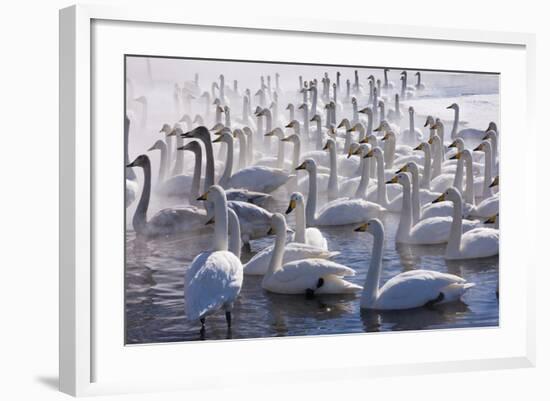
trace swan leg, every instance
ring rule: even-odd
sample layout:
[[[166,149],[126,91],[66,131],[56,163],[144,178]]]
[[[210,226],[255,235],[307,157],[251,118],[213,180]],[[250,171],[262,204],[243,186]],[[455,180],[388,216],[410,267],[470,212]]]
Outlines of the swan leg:
[[[225,314],[227,325],[229,330],[230,327],[231,329],[231,321],[232,323],[231,316],[231,311],[226,311]]]
[[[316,290],[320,288],[324,285],[324,279],[321,277],[320,277],[317,282],[316,287],[315,289],[306,289],[306,293],[305,291],[306,297],[307,299],[311,299],[314,297],[315,291]]]
[[[443,292],[440,292],[438,296],[432,300],[426,302],[425,306],[429,307],[433,306],[438,303],[443,301],[444,297],[444,296]]]

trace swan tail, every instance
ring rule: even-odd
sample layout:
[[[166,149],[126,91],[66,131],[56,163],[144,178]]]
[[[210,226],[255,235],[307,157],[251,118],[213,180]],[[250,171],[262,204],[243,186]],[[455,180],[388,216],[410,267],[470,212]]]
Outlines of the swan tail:
[[[476,285],[473,283],[463,282],[465,283],[454,283],[449,285],[441,290],[443,297],[442,303],[451,302],[459,300],[464,293],[469,289]]]

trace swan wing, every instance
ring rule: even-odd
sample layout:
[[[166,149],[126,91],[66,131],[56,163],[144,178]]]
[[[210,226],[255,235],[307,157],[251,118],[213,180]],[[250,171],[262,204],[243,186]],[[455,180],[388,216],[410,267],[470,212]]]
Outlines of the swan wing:
[[[243,278],[243,268],[241,262],[233,253],[226,251],[219,251],[215,252],[204,252],[200,254],[195,258],[185,274],[184,283],[185,309],[188,320],[196,320],[225,306],[229,306],[234,302],[241,290]]]
[[[340,198],[330,202],[323,206],[319,211],[316,221],[317,225],[325,226],[355,224],[367,221],[369,219],[377,216],[380,212],[384,210],[380,205],[361,199]]]
[[[406,309],[424,306],[429,302],[438,300],[439,302],[455,300],[459,296],[468,288],[472,286],[459,276],[434,271],[422,270],[412,270],[395,276],[386,282],[380,290],[376,305],[376,309]],[[445,299],[445,295],[453,295],[453,299]],[[462,292],[456,290],[458,288],[463,288]],[[444,295],[442,299],[440,294]]]
[[[228,201],[228,205],[238,216],[243,239],[254,239],[266,236],[270,226],[272,214],[266,210],[254,204],[245,202],[235,201]]]
[[[499,230],[491,228],[478,227],[463,234],[462,236],[460,250],[461,255],[470,258],[477,258],[495,256],[499,254]]]
[[[264,166],[249,166],[233,174],[229,181],[229,187],[246,189],[258,192],[269,193],[286,183],[289,178],[289,174],[283,170]]]
[[[157,187],[156,192],[160,195],[166,197],[182,197],[190,193],[192,182],[192,176],[184,175],[178,175],[169,178]]]
[[[155,214],[147,223],[148,233],[150,236],[165,235],[180,233],[184,233],[193,230],[205,228],[206,218],[206,213],[204,209],[200,209],[194,206],[188,205],[190,206],[184,206],[162,209]]]

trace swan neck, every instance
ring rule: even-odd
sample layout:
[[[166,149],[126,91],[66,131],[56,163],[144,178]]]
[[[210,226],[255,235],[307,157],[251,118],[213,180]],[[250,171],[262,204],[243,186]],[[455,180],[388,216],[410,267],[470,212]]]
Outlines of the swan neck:
[[[224,196],[220,196],[214,203],[215,228],[214,229],[214,251],[228,251],[228,220],[227,201]]]
[[[151,187],[151,165],[148,157],[147,160],[143,166],[144,182],[141,196],[134,215],[133,219],[133,223],[134,231],[139,234],[143,234],[145,232],[147,220],[147,212],[150,199]]]
[[[370,176],[369,178],[370,166],[371,161],[370,158],[361,158],[361,176],[360,181],[355,194],[355,198],[364,198],[366,195],[366,191],[368,187]]]
[[[457,108],[455,108],[454,113],[454,117],[452,129],[451,134],[451,139],[455,140],[458,131],[459,117],[459,109]]]
[[[491,191],[490,186],[492,179],[492,170],[491,166],[492,162],[492,149],[490,143],[486,143],[485,148],[485,156],[484,160],[485,164],[484,168],[483,199],[485,199],[491,196]]]
[[[278,230],[276,234],[275,243],[273,250],[272,255],[268,269],[265,276],[264,275],[264,280],[274,274],[282,268],[283,259],[284,255],[286,240],[286,234],[285,230],[281,230],[282,232]]]
[[[402,207],[399,224],[396,235],[397,241],[402,242],[407,239],[410,235],[410,231],[412,226],[412,216],[411,193],[411,187],[410,182],[403,182],[403,190]]]
[[[214,162],[212,142],[209,134],[203,138],[203,142],[205,147],[206,157],[206,167],[204,185],[204,193],[214,184]]]
[[[306,223],[307,227],[315,226],[315,217],[317,201],[317,175],[316,166],[310,171],[308,171],[309,176],[308,178],[309,182],[309,186],[308,197],[306,205]]]
[[[379,293],[379,288],[382,265],[383,244],[384,240],[382,233],[376,233],[374,236],[372,256],[363,291],[361,297],[360,303],[362,307],[371,308],[374,306],[378,298]]]
[[[428,146],[424,146],[424,169],[423,173],[421,187],[430,190],[431,176],[431,152]]]
[[[420,201],[419,180],[418,171],[411,172],[412,180],[412,208],[411,206],[412,212],[412,225],[416,225],[420,218]]]
[[[447,246],[447,254],[455,254],[460,251],[460,247],[462,231],[462,200],[461,198],[457,201],[453,201],[453,214],[452,218],[451,229],[449,239]]]
[[[240,226],[238,218],[236,214],[232,209],[228,209],[228,225],[229,239],[229,243],[228,247],[230,252],[231,252],[240,259],[241,255],[241,247],[242,249]]]
[[[195,160],[193,175],[191,188],[190,199],[194,201],[194,200],[198,198],[200,189],[199,187],[200,185],[201,174],[202,164],[202,151],[199,145],[194,152]]]
[[[295,242],[302,243],[306,244],[306,239],[305,235],[306,225],[305,209],[304,205],[303,200],[297,202],[296,209],[296,227]]]
[[[233,150],[234,152],[233,145],[233,140],[229,140],[224,142],[227,147],[227,156],[224,171],[221,178],[219,180],[219,185],[225,188],[227,185],[230,178],[232,174],[233,161],[234,157]]]
[[[379,205],[386,207],[389,202],[387,197],[387,193],[385,181],[384,166],[384,157],[380,154],[376,154],[377,178],[377,200]]]

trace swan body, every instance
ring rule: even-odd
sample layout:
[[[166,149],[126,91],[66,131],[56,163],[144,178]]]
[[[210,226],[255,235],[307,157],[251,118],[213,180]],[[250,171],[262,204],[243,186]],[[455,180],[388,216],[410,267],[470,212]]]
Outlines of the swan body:
[[[353,293],[360,291],[362,287],[347,281],[343,277],[355,275],[355,271],[349,267],[324,259],[303,259],[283,264],[285,250],[286,234],[286,223],[284,217],[278,213],[274,213],[272,220],[272,229],[276,235],[275,243],[268,269],[262,280],[262,288],[270,292],[293,295],[304,294],[308,295],[319,294],[340,294]]]
[[[362,309],[383,310],[402,310],[416,308],[439,303],[453,302],[459,300],[464,293],[475,285],[455,275],[426,270],[414,270],[398,274],[390,279],[380,288],[379,286],[382,267],[382,263],[384,236],[384,228],[379,219],[373,219],[354,230],[360,232],[369,232],[374,238],[372,256],[364,287],[361,296],[360,305]]]
[[[238,215],[242,239],[245,244],[249,244],[251,240],[265,237],[269,229],[272,214],[266,210],[254,204],[237,201],[228,201],[227,205]]]
[[[243,279],[243,267],[239,258],[232,252],[228,251],[228,216],[227,203],[223,189],[218,186],[212,186],[201,198],[214,202],[215,225],[214,232],[213,250],[197,255],[185,273],[184,282],[185,310],[188,320],[201,320],[204,327],[204,318],[220,309],[224,309],[226,313],[227,325],[231,326],[231,312],[233,305],[241,290]]]

